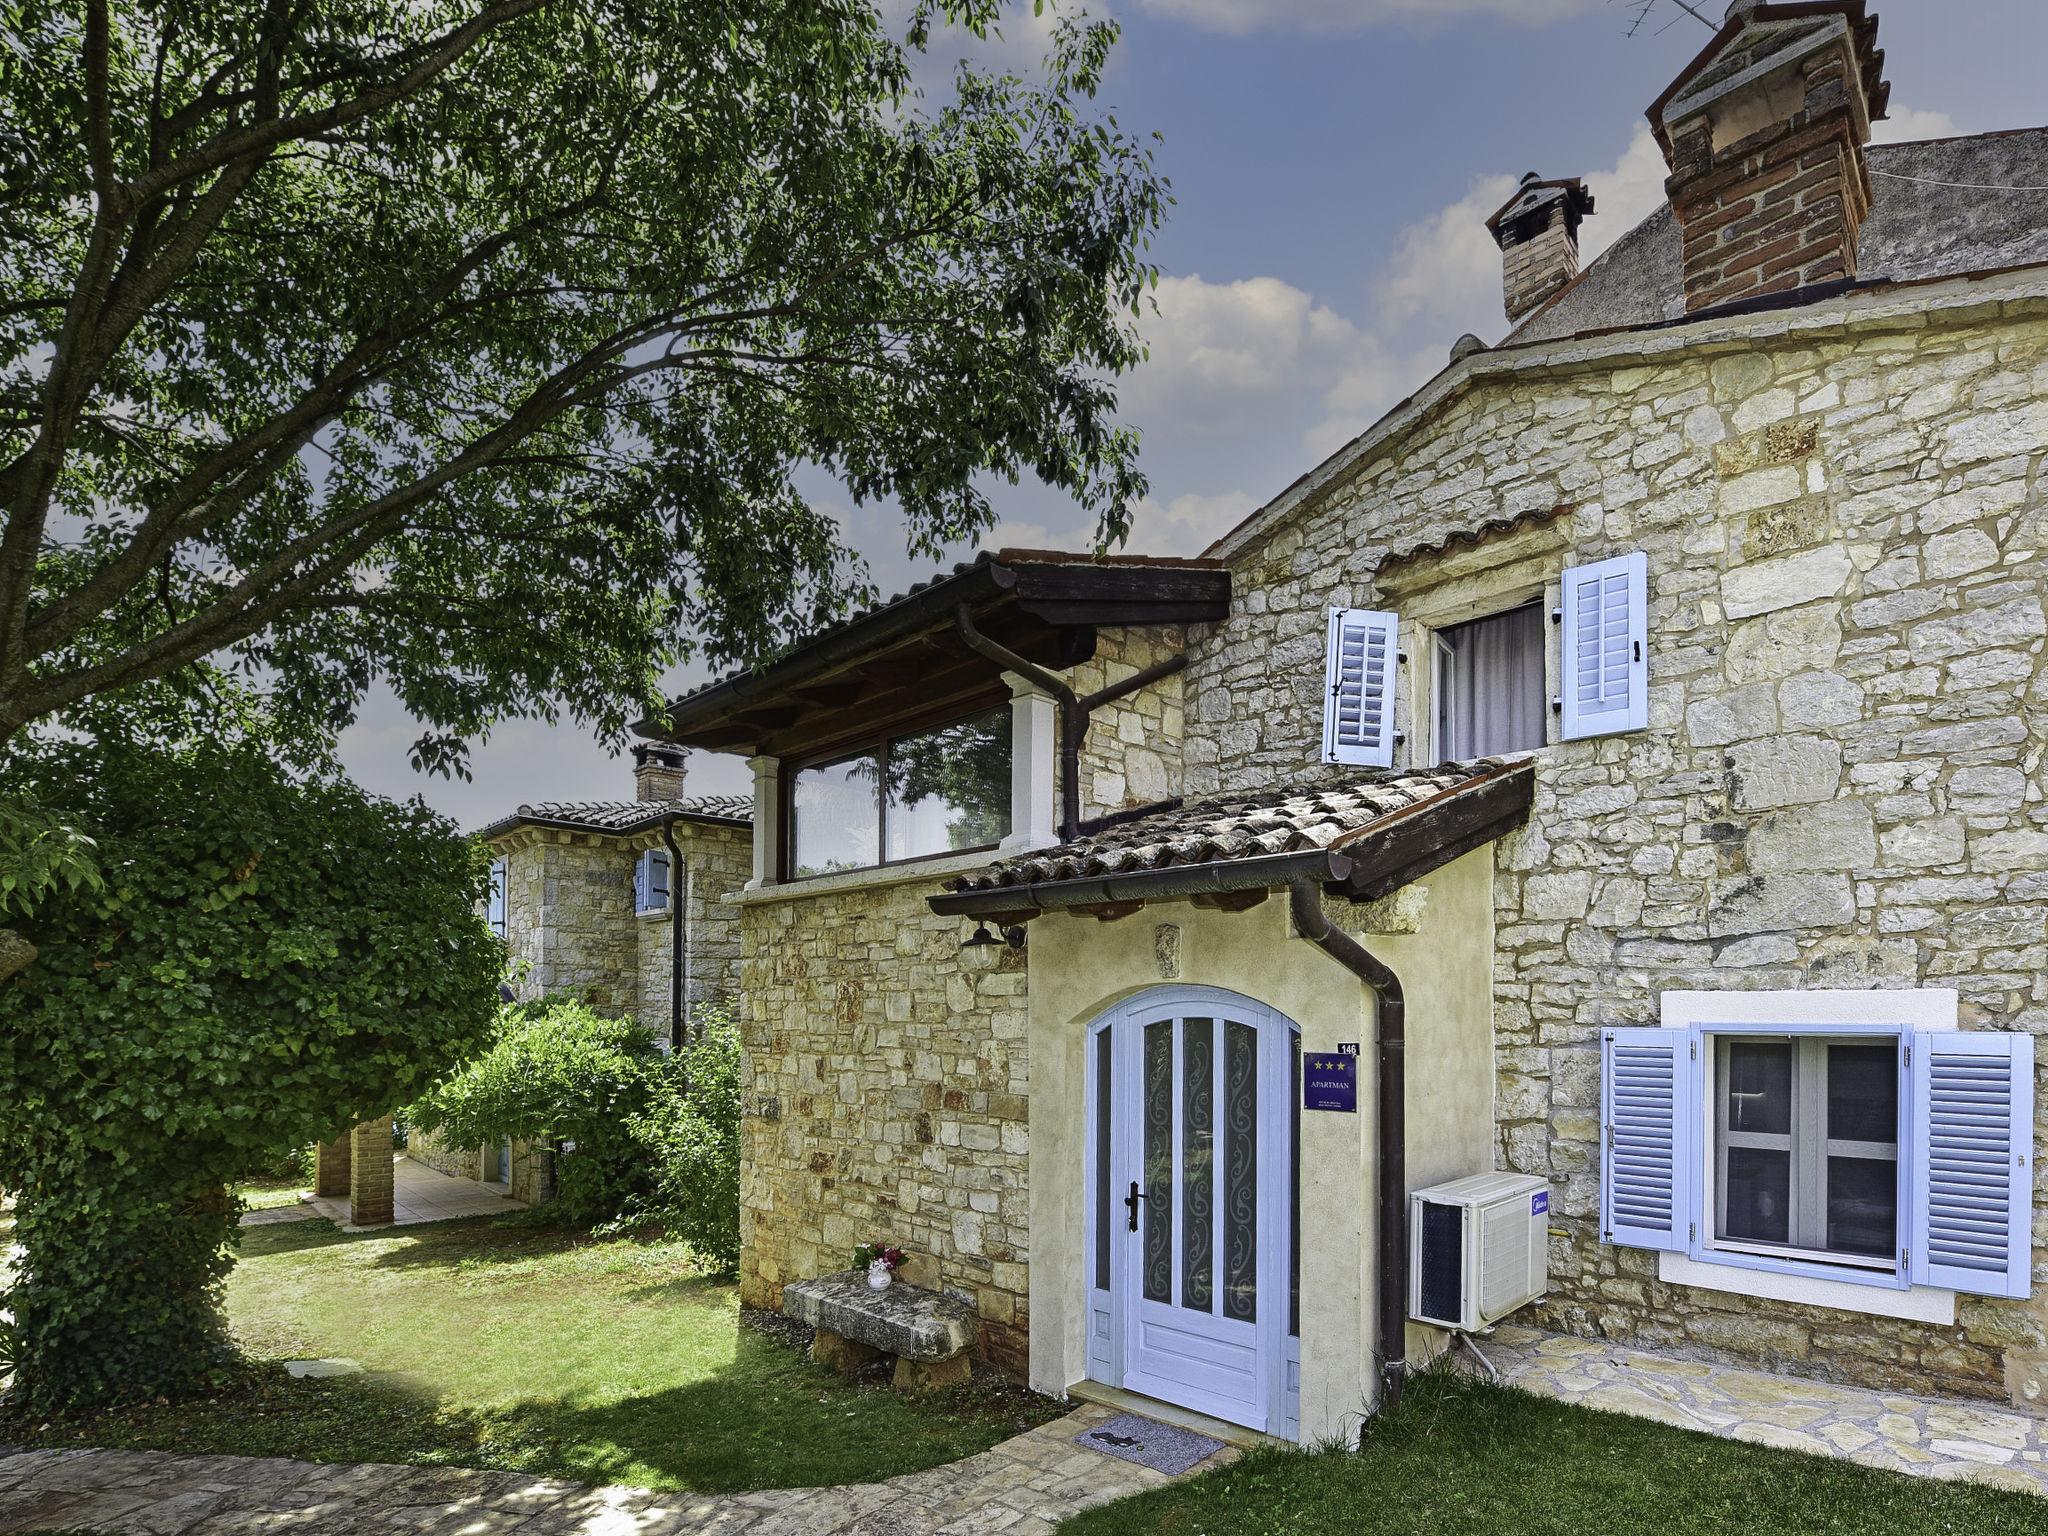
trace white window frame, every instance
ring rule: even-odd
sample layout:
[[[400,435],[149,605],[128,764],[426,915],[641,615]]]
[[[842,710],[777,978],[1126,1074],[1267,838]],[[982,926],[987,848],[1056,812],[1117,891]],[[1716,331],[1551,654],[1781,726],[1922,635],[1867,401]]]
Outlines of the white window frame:
[[[1659,1251],[1659,1280],[1741,1295],[1783,1300],[1946,1325],[1954,1321],[1956,1291],[1912,1284],[1905,1267],[1863,1268],[1852,1260],[1812,1258],[1785,1252],[1751,1253],[1714,1242],[1714,1073],[1699,1073],[1698,1142],[1690,1151],[1697,1177],[1684,1193],[1682,1215],[1692,1231],[1684,1252]],[[1695,1038],[1707,1052],[1717,1037],[1769,1034],[1790,1036],[1903,1037],[1918,1031],[1956,1031],[1960,995],[1951,988],[1894,991],[1809,990],[1750,992],[1665,991],[1660,998],[1660,1024],[1673,1033],[1682,1058]],[[1910,1228],[1907,1128],[1911,1114],[1901,1082],[1899,1241]]]

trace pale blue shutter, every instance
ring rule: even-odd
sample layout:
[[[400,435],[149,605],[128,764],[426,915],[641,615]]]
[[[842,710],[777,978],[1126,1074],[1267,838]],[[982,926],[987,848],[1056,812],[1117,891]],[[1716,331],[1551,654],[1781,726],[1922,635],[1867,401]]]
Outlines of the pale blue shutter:
[[[1689,1236],[1687,1210],[1691,1148],[1697,1137],[1698,1107],[1693,1101],[1686,1032],[1652,1028],[1616,1028],[1603,1031],[1601,1228],[1603,1242],[1658,1250],[1687,1251]]]
[[[1647,727],[1647,567],[1645,555],[1639,551],[1562,572],[1562,656],[1563,678],[1561,735],[1566,739],[1586,738]]]
[[[667,910],[669,903],[669,855],[664,851],[655,850],[646,855],[648,866],[648,901],[650,910]]]
[[[487,903],[487,920],[493,932],[502,939],[506,933],[507,875],[507,861],[499,858],[491,864],[489,892]]]
[[[643,912],[647,910],[648,900],[647,887],[648,883],[647,858],[644,853],[636,858],[634,866],[633,885],[634,911]]]
[[[1327,653],[1323,758],[1327,762],[1372,766],[1392,766],[1393,756],[1395,684],[1397,659],[1398,619],[1393,613],[1333,608],[1330,615]]]
[[[1917,1285],[1937,1286],[1971,1294],[2023,1298],[2030,1294],[2034,1119],[2033,1038],[2025,1033],[1916,1032],[1909,1073],[1912,1108],[1910,1279]]]

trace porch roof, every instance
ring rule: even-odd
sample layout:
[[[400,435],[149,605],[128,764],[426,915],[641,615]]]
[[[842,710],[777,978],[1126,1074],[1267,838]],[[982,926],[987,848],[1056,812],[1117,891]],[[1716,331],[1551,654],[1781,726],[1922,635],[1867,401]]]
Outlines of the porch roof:
[[[1043,668],[1066,669],[1093,657],[1098,626],[1167,625],[1220,621],[1230,613],[1231,574],[1219,561],[1007,549],[988,553],[794,645],[778,659],[704,685],[673,700],[661,714],[634,726],[641,735],[708,750],[780,757],[823,755],[836,748],[864,745],[909,722],[954,718],[1008,699],[999,666],[963,643],[955,625],[963,607],[981,633]]]
[[[952,890],[927,899],[933,912],[1016,922],[1055,908],[1107,909],[1184,896],[1215,899],[1224,905],[1251,904],[1265,891],[1309,878],[1354,901],[1375,899],[1522,824],[1533,796],[1534,764],[1527,756],[1483,759],[1422,770],[1379,770],[1334,784],[1282,787],[1214,797],[1189,806],[1172,804],[1116,822],[1072,842],[995,863],[952,881]]]

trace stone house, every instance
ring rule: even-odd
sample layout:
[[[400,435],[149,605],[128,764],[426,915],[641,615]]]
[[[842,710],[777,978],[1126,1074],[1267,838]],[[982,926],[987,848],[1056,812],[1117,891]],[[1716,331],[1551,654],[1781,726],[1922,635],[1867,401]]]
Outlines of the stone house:
[[[2048,1352],[2034,1035],[2048,1028],[2048,632],[2040,567],[2048,531],[2048,130],[1871,147],[1888,91],[1863,0],[1742,4],[1649,112],[1671,166],[1668,203],[1580,272],[1576,234],[1595,204],[1580,182],[1529,178],[1494,219],[1512,333],[1495,348],[1466,337],[1437,377],[1191,562],[999,552],[670,706],[647,735],[750,757],[756,780],[752,874],[737,892],[748,1058],[742,1292],[760,1307],[874,1239],[913,1249],[980,1314],[982,1349],[1046,1390],[1135,1393],[1304,1441],[1349,1432],[1451,1335],[1410,1315],[1412,1192],[1489,1171],[1530,1177],[1548,1284],[1523,1321],[1869,1385],[2043,1404]]]
[[[521,1001],[554,994],[574,994],[605,1014],[632,1017],[666,1040],[696,1007],[731,1007],[737,999],[740,955],[739,913],[725,896],[751,872],[751,801],[727,796],[685,798],[686,752],[663,743],[634,749],[634,800],[524,805],[479,833],[494,855],[488,918],[511,952],[510,994]],[[549,1197],[552,1182],[546,1153],[521,1143],[483,1149],[445,1148],[414,1135],[408,1154],[445,1173],[505,1185],[510,1196],[532,1203]]]

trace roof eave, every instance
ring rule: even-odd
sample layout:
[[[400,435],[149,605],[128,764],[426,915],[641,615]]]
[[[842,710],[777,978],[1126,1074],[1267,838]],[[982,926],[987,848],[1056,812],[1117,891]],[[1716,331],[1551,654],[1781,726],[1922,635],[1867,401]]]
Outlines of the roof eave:
[[[604,827],[581,821],[516,813],[484,827],[475,834],[480,840],[490,842],[525,827],[578,832],[596,836],[623,837],[637,836],[669,820],[751,829],[751,818],[725,816],[701,811],[663,812],[621,827]]]

